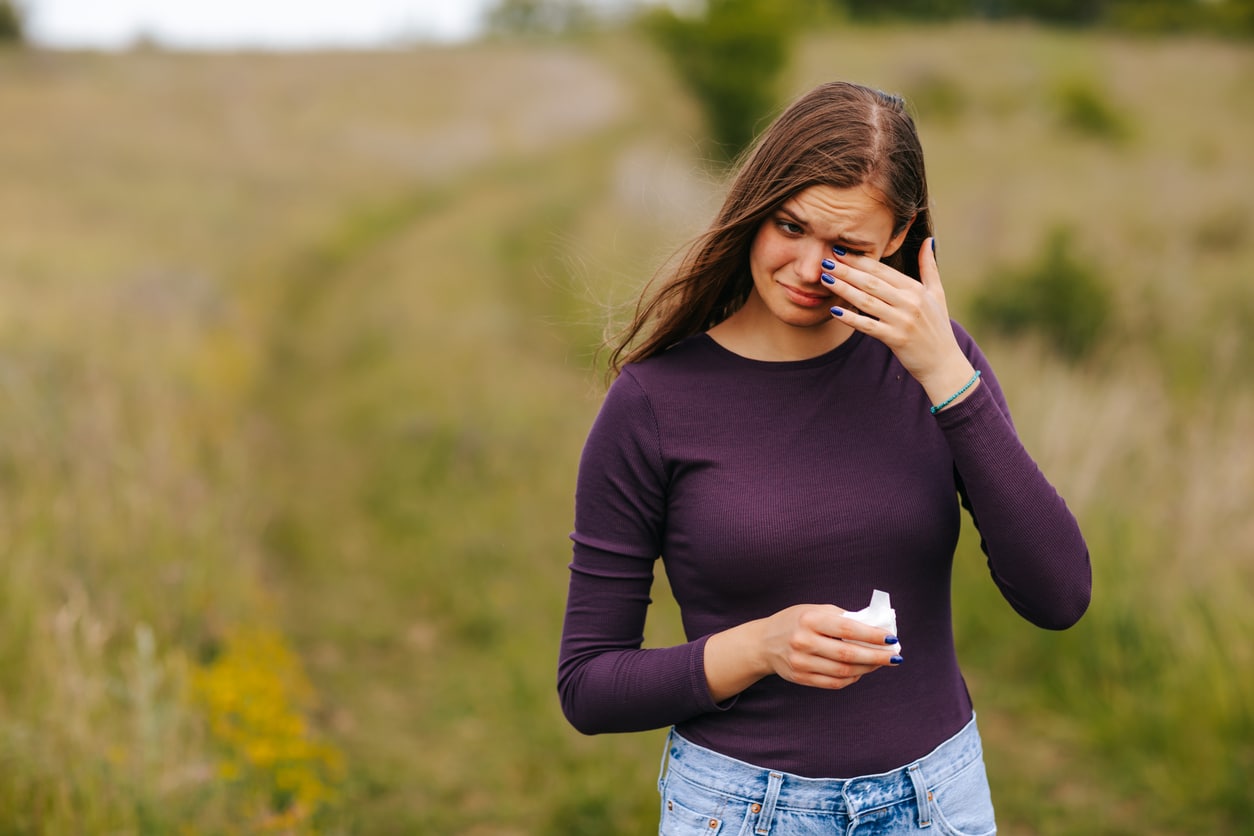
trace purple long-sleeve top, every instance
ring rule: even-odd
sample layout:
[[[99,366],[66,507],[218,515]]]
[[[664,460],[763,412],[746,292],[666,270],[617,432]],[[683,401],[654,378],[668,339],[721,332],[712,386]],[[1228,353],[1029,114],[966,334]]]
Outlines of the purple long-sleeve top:
[[[584,733],[637,731],[673,725],[688,740],[748,763],[810,777],[849,777],[887,771],[911,763],[957,732],[971,717],[972,705],[955,653],[951,615],[951,569],[960,526],[960,502],[972,513],[993,580],[1014,609],[1037,626],[1060,630],[1073,624],[1088,607],[1092,585],[1088,551],[1075,519],[1018,440],[998,380],[975,342],[955,323],[959,344],[983,377],[969,397],[933,415],[924,391],[882,343],[857,333],[825,355],[802,361],[767,362],[741,358],[702,333],[651,359],[626,367],[611,386],[586,442],[577,480],[570,586],[557,676],[562,707],[571,723]],[[768,676],[730,700],[716,704],[709,693],[702,660],[708,636],[799,603],[831,603],[851,610],[866,607],[875,588],[890,592],[905,660],[838,690],[819,689]],[[673,647],[642,648],[655,559],[662,558],[689,641]]]

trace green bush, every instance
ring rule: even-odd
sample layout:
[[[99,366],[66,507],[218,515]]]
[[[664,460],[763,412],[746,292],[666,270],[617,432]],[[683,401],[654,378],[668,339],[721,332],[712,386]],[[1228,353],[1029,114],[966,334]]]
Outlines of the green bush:
[[[1017,270],[1011,270],[990,281],[974,298],[972,310],[975,321],[985,328],[1010,334],[1039,333],[1066,359],[1077,360],[1091,353],[1101,339],[1103,325],[1108,321],[1112,308],[1111,294],[1101,281],[1094,267],[1073,253],[1072,234],[1067,228],[1057,228],[1050,235],[1042,252],[1035,262]]]
[[[932,69],[918,71],[905,85],[906,100],[913,109],[917,118],[934,123],[950,125],[955,124],[968,108],[968,97],[962,87],[954,78]]]
[[[586,28],[592,23],[592,13],[580,0],[498,0],[488,11],[485,18],[488,30],[493,33],[506,36],[567,33]]]
[[[23,43],[25,39],[22,17],[19,11],[10,0],[0,0],[0,46],[15,43]]]
[[[971,18],[995,20],[1015,19],[1036,21],[1056,26],[1077,27],[1102,26],[1125,30],[1169,33],[1204,32],[1237,37],[1254,35],[1254,0],[899,0],[890,4],[877,0],[824,0],[829,9],[854,21],[884,22],[904,20],[931,21]]]
[[[791,17],[769,0],[710,0],[704,19],[683,18],[662,7],[643,17],[644,29],[671,58],[683,82],[698,99],[708,122],[713,153],[723,161],[733,159],[752,142],[759,128],[776,104],[775,84],[786,63],[792,27]]]
[[[951,19],[976,15],[977,9],[967,0],[898,0],[892,3],[885,3],[880,0],[831,0],[831,5],[849,15],[852,19],[863,21],[920,20],[930,21]]]
[[[1174,34],[1182,32],[1204,32],[1233,37],[1254,35],[1254,0],[1224,0],[1220,2],[1183,2],[1179,0],[1112,0],[1104,16],[1106,21],[1116,29]]]
[[[1108,97],[1089,80],[1072,78],[1058,84],[1053,91],[1054,104],[1061,124],[1064,128],[1081,135],[1115,144],[1121,144],[1130,139],[1133,133],[1128,117],[1109,101]]]

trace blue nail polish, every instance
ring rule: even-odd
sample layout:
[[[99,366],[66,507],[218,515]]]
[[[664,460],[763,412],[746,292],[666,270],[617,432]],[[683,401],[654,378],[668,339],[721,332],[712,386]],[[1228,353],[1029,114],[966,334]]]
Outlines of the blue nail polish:
[[[829,285],[835,285],[835,279],[831,276],[825,273],[821,274],[821,275],[821,280],[825,283]]]
[[[936,243],[935,238],[932,238],[931,243],[931,247],[933,255],[935,256],[936,252]]]
[[[821,263],[822,267],[827,270],[833,270],[837,264],[835,262],[829,259],[824,259]]]
[[[833,246],[832,251],[838,256],[844,256],[848,253],[845,248],[838,246]]]
[[[890,662],[894,665],[898,665],[904,662],[904,658],[900,655],[896,655],[890,658]]]
[[[894,645],[899,643],[899,638],[893,635],[885,636],[884,644]]]
[[[839,317],[843,316],[843,312],[840,308],[836,307],[830,308],[830,313],[835,316]]]

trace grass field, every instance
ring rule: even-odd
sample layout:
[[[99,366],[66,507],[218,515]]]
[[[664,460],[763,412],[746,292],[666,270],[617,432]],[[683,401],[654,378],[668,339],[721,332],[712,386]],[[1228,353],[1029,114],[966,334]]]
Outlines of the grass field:
[[[360,54],[220,55],[0,53],[0,579],[0,833],[283,833],[636,834],[655,830],[654,780],[662,734],[582,738],[561,719],[554,690],[576,458],[601,394],[595,350],[603,331],[653,271],[718,205],[719,178],[700,162],[698,113],[645,44],[622,37]],[[1095,602],[1081,625],[1061,635],[1034,630],[998,599],[972,537],[963,538],[954,590],[960,652],[980,717],[1004,834],[1242,833],[1254,812],[1248,781],[1254,770],[1254,450],[1245,439],[1254,423],[1254,170],[1254,53],[1244,44],[1189,39],[1137,40],[1035,29],[965,26],[814,33],[799,43],[784,87],[790,96],[825,78],[845,77],[904,92],[917,109],[930,169],[943,276],[953,311],[964,321],[987,288],[1046,261],[1052,231],[1068,230],[1075,256],[1113,300],[1096,346],[1077,362],[1058,355],[1047,335],[974,331],[997,368],[1025,442],[1081,519],[1094,556]],[[678,641],[677,620],[662,590],[650,641]]]

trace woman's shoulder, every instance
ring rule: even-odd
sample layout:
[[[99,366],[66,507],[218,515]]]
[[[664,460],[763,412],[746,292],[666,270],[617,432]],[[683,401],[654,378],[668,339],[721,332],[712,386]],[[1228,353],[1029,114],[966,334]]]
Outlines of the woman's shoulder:
[[[691,375],[706,372],[718,359],[718,352],[712,350],[714,342],[704,333],[697,333],[684,339],[653,356],[624,366],[619,377],[628,377],[642,386],[671,384],[689,379]]]

